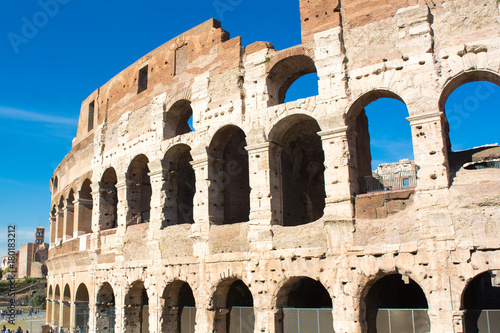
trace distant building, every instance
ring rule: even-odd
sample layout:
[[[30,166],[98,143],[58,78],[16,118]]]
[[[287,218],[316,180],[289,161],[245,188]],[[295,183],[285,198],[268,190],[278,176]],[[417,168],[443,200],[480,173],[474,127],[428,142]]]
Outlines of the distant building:
[[[35,234],[34,243],[29,243],[21,245],[19,250],[16,254],[16,267],[15,271],[17,271],[16,278],[32,277],[43,277],[47,275],[47,269],[45,263],[48,257],[48,243],[45,243],[45,228],[41,227],[37,227],[35,230]],[[8,256],[4,256],[1,260],[1,268],[3,272],[9,265]]]

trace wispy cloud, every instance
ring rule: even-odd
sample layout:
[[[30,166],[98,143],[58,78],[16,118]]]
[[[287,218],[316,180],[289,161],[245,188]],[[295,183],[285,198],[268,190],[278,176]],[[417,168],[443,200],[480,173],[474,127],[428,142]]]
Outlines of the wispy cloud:
[[[70,118],[32,112],[13,108],[5,107],[0,107],[0,118],[4,118],[24,121],[44,123],[50,124],[75,125],[79,122],[77,119]]]

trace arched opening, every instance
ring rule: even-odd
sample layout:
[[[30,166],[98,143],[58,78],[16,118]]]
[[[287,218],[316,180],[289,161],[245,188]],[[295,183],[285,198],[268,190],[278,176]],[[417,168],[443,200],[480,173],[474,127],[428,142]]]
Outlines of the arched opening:
[[[53,320],[52,318],[53,314],[53,310],[54,298],[53,289],[52,285],[51,285],[48,290],[46,310],[46,322],[49,324],[53,324]]]
[[[349,149],[355,163],[354,172],[356,181],[351,185],[355,194],[412,188],[416,186],[416,170],[414,161],[411,128],[406,118],[409,114],[406,106],[400,97],[390,91],[376,90],[361,96],[349,109],[347,122],[349,127],[350,144]]]
[[[64,233],[64,197],[61,196],[57,208],[56,218],[57,222],[57,231],[56,242],[61,242],[63,241]]]
[[[60,310],[61,298],[60,289],[59,285],[56,285],[53,302],[54,300],[54,318],[53,325],[57,327],[59,327],[60,323],[59,319],[60,315]]]
[[[162,332],[167,333],[194,333],[195,331],[196,308],[195,301],[192,290],[186,282],[182,281],[174,281],[166,287],[163,293],[162,299],[164,303],[162,309],[162,315],[161,324]]]
[[[117,205],[118,201],[116,183],[117,185],[117,178],[115,170],[112,168],[108,168],[104,173],[101,179],[100,186],[99,218],[100,230],[106,230],[117,227]]]
[[[191,106],[191,102],[185,99],[183,99],[174,103],[166,113],[165,115],[164,138],[166,139],[170,138],[190,132],[194,130],[192,122],[193,112]]]
[[[213,137],[209,147],[210,164],[209,169],[210,188],[209,190],[210,196],[209,200],[211,214],[216,224],[228,224],[249,221],[250,203],[249,169],[248,160],[248,153],[245,148],[247,144],[245,137],[245,133],[239,128],[235,126],[226,126],[218,131]]]
[[[318,96],[318,83],[319,79],[317,73],[311,73],[303,76],[297,79],[289,88],[286,93],[284,103],[314,96]]]
[[[79,193],[77,217],[77,234],[82,235],[87,234],[92,232],[92,220],[93,200],[92,195],[91,182],[88,178],[83,183]]]
[[[128,170],[127,175],[128,186],[127,187],[127,200],[128,204],[127,219],[127,225],[132,225],[142,223],[149,222],[150,218],[150,205],[152,192],[149,174],[150,171],[148,167],[148,158],[144,155],[139,155],[134,158],[131,163]]]
[[[126,307],[125,312],[124,333],[149,333],[149,300],[147,292],[142,281],[136,281],[131,286],[125,297],[125,303]]]
[[[218,287],[214,296],[215,305],[217,310],[214,326],[216,332],[227,333],[254,333],[254,323],[255,319],[253,305],[253,297],[250,291],[243,281],[239,280],[230,279],[222,282]]]
[[[427,313],[428,305],[425,294],[417,283],[408,277],[398,274],[392,274],[383,277],[375,282],[369,289],[365,299],[366,309],[366,323],[368,327],[368,333],[399,332],[410,332],[414,333],[423,332],[430,332],[430,321]]]
[[[267,84],[269,96],[268,106],[271,106],[284,103],[288,91],[292,84],[298,79],[308,74],[315,73],[317,72],[314,62],[311,58],[305,55],[294,55],[281,60],[276,63],[269,72],[267,80]]]
[[[71,295],[70,288],[68,284],[66,284],[64,288],[62,303],[62,311],[61,328],[66,329],[70,328],[71,306]]]
[[[466,333],[473,332],[483,333],[495,332],[500,326],[500,271],[488,271],[474,277],[464,290],[462,297],[462,310],[465,310],[464,323]]]
[[[163,167],[167,174],[167,192],[167,204],[164,208],[163,212],[165,219],[164,226],[187,223],[193,223],[193,200],[195,192],[195,175],[194,170],[191,164],[192,158],[190,152],[190,147],[184,144],[180,144],[173,147],[167,152],[163,161]]]
[[[321,138],[318,134],[320,128],[316,120],[308,116],[302,115],[294,115],[281,120],[272,130],[270,134],[270,140],[277,144],[276,150],[280,157],[279,161],[271,160],[270,169],[279,174],[280,184],[274,184],[281,188],[282,208],[282,220],[284,226],[296,226],[314,221],[322,217],[324,212],[326,194],[324,180],[324,155]],[[279,210],[276,206],[273,210]]]
[[[50,224],[50,244],[51,246],[55,245],[56,240],[57,228],[57,212],[56,205],[53,205],[50,216],[51,223]]]
[[[97,295],[96,302],[96,324],[97,332],[115,333],[115,298],[114,294],[113,289],[110,284],[106,282],[101,287]]]
[[[322,283],[307,277],[296,277],[288,281],[280,290],[277,297],[277,307],[283,311],[277,314],[276,327],[280,333],[294,332],[301,333],[313,332],[326,333],[333,333],[332,299]]]
[[[500,121],[500,114],[497,110],[500,103],[500,76],[495,73],[485,71],[475,70],[462,73],[449,81],[444,88],[439,103],[440,111],[445,112],[447,122],[447,126],[444,130],[445,139],[447,143],[448,160],[452,177],[464,164],[467,169],[477,169],[500,168],[500,152],[498,130],[498,125]]]
[[[89,294],[86,285],[82,283],[77,289],[75,297],[75,310],[74,308],[75,313],[74,318],[75,316],[75,327],[80,327],[83,333],[89,332]]]
[[[71,189],[66,202],[65,213],[65,223],[64,238],[65,240],[73,238],[74,216],[74,201],[75,201],[73,188]]]

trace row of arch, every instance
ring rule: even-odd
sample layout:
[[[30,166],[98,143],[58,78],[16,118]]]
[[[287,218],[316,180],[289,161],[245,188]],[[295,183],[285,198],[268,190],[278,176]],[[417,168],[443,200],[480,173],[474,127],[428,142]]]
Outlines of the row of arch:
[[[295,114],[278,121],[269,133],[267,140],[275,144],[273,154],[279,158],[269,160],[269,170],[278,170],[279,177],[271,187],[279,187],[281,199],[273,210],[282,212],[281,225],[297,225],[317,220],[323,215],[326,195],[324,173],[326,163],[319,123],[311,115]],[[249,160],[246,135],[242,129],[234,125],[227,125],[216,132],[207,148],[207,154],[209,159],[210,199],[211,216],[220,224],[249,221],[250,200]],[[168,151],[163,160],[163,172],[167,174],[168,183],[165,190],[170,193],[168,202],[165,206],[162,219],[165,225],[193,222],[193,198],[196,191],[196,179],[192,163],[191,148],[186,144],[178,144]],[[355,157],[353,169],[357,173],[355,179],[351,179],[351,191],[353,195],[366,192],[365,178],[372,175],[370,140],[365,108],[370,103],[379,98],[392,98],[403,101],[400,97],[390,91],[378,90],[364,95],[351,106],[347,116],[348,136],[350,154]],[[72,189],[66,197],[62,196],[52,208],[52,219],[57,226],[51,238],[52,242],[91,231],[92,200],[90,180],[85,180],[75,201],[75,193]],[[150,218],[150,203],[152,192],[150,180],[149,159],[144,155],[139,155],[132,160],[126,174],[127,200],[127,225],[147,222]],[[99,189],[100,197],[98,205],[100,230],[117,227],[118,179],[115,168],[109,167],[100,178]],[[186,120],[193,113],[188,100],[182,100],[172,104],[167,124],[174,127],[176,135],[184,134],[190,130]],[[496,83],[500,82],[499,76],[485,71],[467,72],[454,79],[455,83],[449,83],[443,93],[448,96],[452,91],[451,86],[474,80],[488,79]],[[52,182],[57,189],[57,177]],[[441,99],[440,108],[445,101]]]
[[[383,332],[390,328],[413,332],[430,332],[430,321],[427,311],[429,307],[425,294],[419,285],[409,277],[398,274],[389,274],[369,282],[362,293],[360,319],[365,325],[366,332]],[[294,331],[301,332],[311,330],[326,333],[334,332],[332,308],[335,305],[330,294],[320,281],[301,276],[288,279],[277,292],[274,303],[276,332]],[[214,331],[225,332],[253,333],[255,319],[253,294],[245,283],[237,278],[227,278],[220,282],[211,298],[211,306],[215,310]],[[161,314],[160,321],[161,332],[178,333],[193,332],[196,325],[196,301],[192,289],[186,281],[176,280],[166,286],[160,299]],[[62,294],[58,284],[54,290],[50,285],[48,293],[47,321],[50,325],[66,328],[80,326],[87,333],[89,329],[89,294],[86,286],[82,283],[78,287],[73,299],[67,283]],[[500,294],[500,288],[493,283],[494,273],[490,271],[477,275],[467,286],[462,295],[462,310],[466,310],[464,319],[467,332],[476,332],[480,323],[481,311],[499,308],[496,299]],[[146,289],[143,281],[135,281],[127,289],[123,302],[123,332],[148,332],[150,316],[149,299],[152,295]],[[99,332],[116,332],[117,304],[114,290],[110,283],[106,282],[100,286],[95,299],[95,329]],[[315,320],[307,320],[313,312]],[[302,327],[300,323],[301,317],[303,321]]]

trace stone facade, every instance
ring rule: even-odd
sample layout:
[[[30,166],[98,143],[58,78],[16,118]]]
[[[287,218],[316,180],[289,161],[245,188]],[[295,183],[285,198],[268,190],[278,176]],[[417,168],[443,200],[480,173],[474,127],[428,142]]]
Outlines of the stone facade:
[[[467,170],[450,148],[444,104],[451,93],[465,82],[485,80],[500,84],[500,15],[497,0],[402,0],[380,1],[300,0],[303,44],[279,51],[267,42],[256,42],[243,48],[240,36],[231,39],[216,20],[207,21],[150,52],[91,94],[83,103],[74,146],[55,171],[51,183],[52,194],[48,288],[47,323],[61,327],[85,326],[91,332],[160,332],[192,332],[191,322],[196,333],[228,332],[238,318],[235,310],[252,309],[241,332],[284,332],[290,321],[290,308],[330,309],[324,318],[337,333],[375,332],[383,308],[423,308],[423,332],[465,332],[465,319],[474,310],[498,307],[489,301],[479,302],[481,289],[495,295],[495,277],[500,267],[500,169]],[[405,194],[386,195],[381,199],[367,193],[363,179],[371,173],[370,140],[364,107],[381,97],[393,97],[407,104],[418,183]],[[317,72],[319,92],[317,96],[284,103],[287,90],[298,77]],[[192,115],[194,131],[190,131],[188,120]]]

